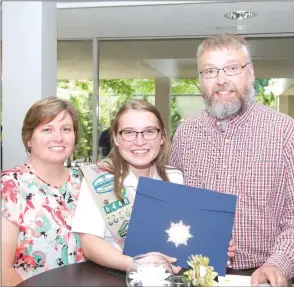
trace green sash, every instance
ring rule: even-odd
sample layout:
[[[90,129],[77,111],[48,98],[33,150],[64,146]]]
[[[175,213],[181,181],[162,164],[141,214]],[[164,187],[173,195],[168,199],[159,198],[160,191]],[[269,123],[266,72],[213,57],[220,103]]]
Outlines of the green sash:
[[[119,201],[114,191],[114,177],[112,173],[103,170],[96,164],[91,164],[80,167],[89,189],[98,208],[104,219],[106,225],[108,229],[119,246],[123,249],[124,245],[124,241],[127,233],[134,200],[129,188],[124,188],[122,192],[122,196],[123,200]]]

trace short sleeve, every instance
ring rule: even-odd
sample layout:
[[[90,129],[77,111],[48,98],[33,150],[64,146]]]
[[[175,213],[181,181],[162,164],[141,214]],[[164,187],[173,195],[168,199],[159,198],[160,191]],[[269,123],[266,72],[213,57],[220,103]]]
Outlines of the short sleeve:
[[[167,174],[170,181],[170,182],[183,185],[184,183],[183,173],[179,170],[174,168],[167,168]]]
[[[104,238],[106,227],[104,220],[98,208],[95,203],[90,191],[84,178],[81,184],[80,194],[77,203],[76,209],[73,220],[72,227],[73,232],[89,234],[98,236]]]
[[[12,173],[3,172],[1,175],[1,211],[2,215],[15,224],[19,226],[21,225],[22,221],[22,211],[21,204],[22,206],[21,195],[19,185],[17,181],[14,177]]]

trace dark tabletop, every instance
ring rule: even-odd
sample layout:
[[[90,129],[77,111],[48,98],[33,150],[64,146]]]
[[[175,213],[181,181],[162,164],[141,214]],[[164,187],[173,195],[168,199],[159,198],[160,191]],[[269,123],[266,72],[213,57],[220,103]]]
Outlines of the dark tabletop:
[[[40,286],[126,286],[125,273],[120,271],[109,269],[98,265],[90,261],[87,261],[82,263],[74,264],[69,265],[51,270],[32,277],[26,280],[17,286],[18,287],[31,286],[29,287]],[[249,275],[240,271],[236,272],[228,269],[228,274],[232,274]]]
[[[98,265],[90,261],[85,262],[76,264],[69,265],[51,270],[32,277],[26,280],[16,287],[21,287],[28,286],[26,287],[43,286],[126,286],[125,273],[120,271],[109,269]],[[255,269],[250,269],[242,271],[238,270],[227,269],[227,274],[245,275],[250,276]]]
[[[37,286],[126,286],[126,282],[125,280],[124,273],[118,271],[105,268],[98,265],[92,262],[88,261],[86,262],[69,265],[51,270],[32,277],[26,280],[17,286],[18,287],[28,286],[32,287]],[[117,275],[113,274],[114,271]]]

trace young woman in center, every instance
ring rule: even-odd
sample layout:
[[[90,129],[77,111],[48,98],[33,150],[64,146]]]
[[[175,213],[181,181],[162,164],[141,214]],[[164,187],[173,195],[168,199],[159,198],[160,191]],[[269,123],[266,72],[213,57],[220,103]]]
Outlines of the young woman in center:
[[[183,184],[183,176],[181,171],[165,165],[168,159],[169,145],[162,118],[158,110],[150,103],[140,100],[133,100],[122,107],[117,114],[111,127],[111,131],[113,146],[111,152],[106,160],[86,166],[82,169],[84,176],[82,181],[79,200],[73,222],[73,231],[80,234],[82,249],[85,257],[101,265],[108,267],[125,271],[132,263],[132,258],[122,254],[124,241],[127,231],[127,225],[123,224],[129,220],[138,182],[140,176]],[[170,263],[175,263],[177,259],[164,255]],[[233,247],[230,243],[229,256],[234,255]],[[181,268],[173,266],[174,272],[178,272]]]

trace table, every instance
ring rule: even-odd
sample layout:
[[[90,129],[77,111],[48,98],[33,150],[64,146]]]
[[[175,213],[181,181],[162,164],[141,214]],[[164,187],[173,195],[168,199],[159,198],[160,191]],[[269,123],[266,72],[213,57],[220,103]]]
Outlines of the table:
[[[68,265],[63,267],[58,268],[39,274],[28,279],[24,281],[16,287],[22,287],[53,286],[51,287],[58,286],[126,286],[126,283],[124,273],[119,271],[106,268],[96,264],[90,261],[86,261],[81,263]],[[239,271],[228,269],[226,274],[241,275],[245,275],[249,276],[254,271]]]
[[[126,282],[125,280],[124,273],[119,271],[106,268],[96,264],[90,261],[86,261],[81,263],[68,265],[63,267],[58,268],[39,274],[28,279],[24,281],[16,287],[20,287],[51,286],[126,286]],[[228,270],[228,274],[249,275],[244,273]]]
[[[110,273],[114,271],[118,273],[119,271],[108,269],[98,265],[90,261],[86,261],[81,263],[68,265],[63,267],[58,268],[39,274],[28,279],[24,281],[16,287],[21,287],[50,286],[126,286],[125,278],[121,276]]]

